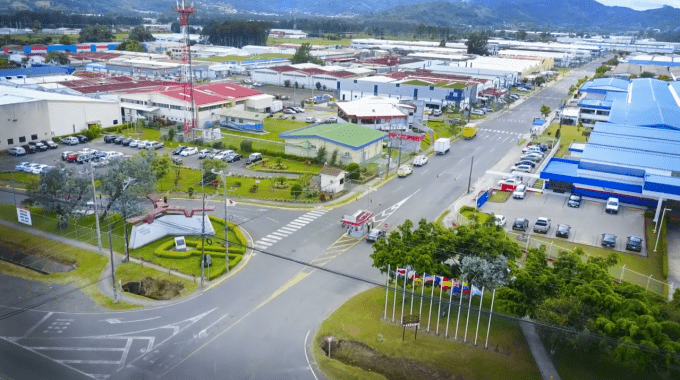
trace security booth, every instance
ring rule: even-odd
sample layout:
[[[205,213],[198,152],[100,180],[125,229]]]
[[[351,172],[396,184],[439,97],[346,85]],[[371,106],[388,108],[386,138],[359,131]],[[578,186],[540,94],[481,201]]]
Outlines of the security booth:
[[[372,218],[374,214],[372,212],[364,210],[359,210],[351,215],[344,215],[341,221],[342,226],[346,229],[348,236],[356,238],[360,238],[367,234],[373,226]]]

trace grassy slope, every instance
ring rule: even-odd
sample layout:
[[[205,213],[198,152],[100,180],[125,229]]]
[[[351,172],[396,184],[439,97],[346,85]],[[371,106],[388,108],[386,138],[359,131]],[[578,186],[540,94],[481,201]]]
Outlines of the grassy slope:
[[[587,138],[581,133],[586,129],[582,127],[580,132],[577,126],[567,125],[562,125],[562,128],[560,142],[560,148],[554,157],[562,157],[569,154],[568,147],[573,142],[586,142]],[[544,131],[545,132],[534,141],[547,142],[555,139],[555,134],[560,124],[552,124]]]
[[[517,324],[493,318],[489,343],[490,350],[483,349],[487,325],[485,316],[481,318],[478,347],[456,342],[424,333],[426,327],[429,304],[425,303],[423,307],[423,319],[417,340],[412,339],[414,332],[412,328],[407,331],[406,340],[402,342],[402,327],[381,322],[384,309],[385,291],[381,288],[374,288],[350,299],[321,324],[315,343],[329,334],[336,337],[361,341],[389,356],[410,358],[425,362],[452,373],[463,375],[467,378],[482,379],[539,379],[540,376]],[[333,379],[363,379],[366,373],[355,368],[327,358],[316,344],[313,351],[321,369]],[[476,323],[477,315],[473,312],[470,317],[471,325],[468,335],[468,343],[474,340],[475,329],[471,322]],[[466,314],[463,310],[459,330],[459,338],[464,335]],[[451,309],[452,320],[448,334],[453,335],[457,310]],[[444,330],[447,322],[443,317],[440,322],[440,335]],[[399,319],[400,300],[398,300],[396,315]],[[490,297],[485,297],[485,307],[489,307]],[[381,344],[376,340],[380,333],[384,340]],[[503,353],[493,352],[497,344]],[[510,348],[511,356],[505,355],[506,347]],[[410,300],[407,300],[406,310],[410,308]],[[369,378],[382,379],[382,375]],[[432,330],[436,319],[433,315]],[[478,307],[479,298],[474,298],[476,302]],[[390,308],[393,295],[390,295],[390,304]],[[433,308],[437,308],[438,302]]]

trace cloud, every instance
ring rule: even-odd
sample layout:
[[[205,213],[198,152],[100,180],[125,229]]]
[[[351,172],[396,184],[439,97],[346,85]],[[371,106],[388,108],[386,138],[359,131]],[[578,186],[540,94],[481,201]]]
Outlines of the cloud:
[[[637,10],[643,10],[650,9],[659,8],[665,5],[668,5],[676,8],[680,8],[680,0],[636,0],[632,1],[620,0],[595,0],[603,4],[609,6],[619,6],[628,7]]]

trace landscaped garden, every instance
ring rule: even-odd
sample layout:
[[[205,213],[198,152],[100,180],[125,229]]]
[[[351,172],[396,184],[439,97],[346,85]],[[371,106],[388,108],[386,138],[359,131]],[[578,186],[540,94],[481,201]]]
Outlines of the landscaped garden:
[[[568,125],[562,124],[561,131],[559,136],[560,142],[560,149],[556,152],[555,157],[562,157],[569,154],[568,148],[572,142],[587,142],[587,137],[584,132],[588,135],[587,128],[576,125]],[[541,135],[532,139],[532,143],[554,143],[558,137],[556,134],[560,124],[551,124]]]

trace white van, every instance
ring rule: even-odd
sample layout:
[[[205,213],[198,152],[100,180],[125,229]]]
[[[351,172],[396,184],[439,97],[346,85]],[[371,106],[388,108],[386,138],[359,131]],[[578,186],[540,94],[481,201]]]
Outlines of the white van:
[[[428,158],[424,155],[418,155],[420,156],[416,156],[413,161],[413,166],[422,166],[428,163]]]

